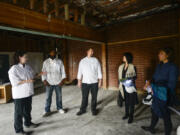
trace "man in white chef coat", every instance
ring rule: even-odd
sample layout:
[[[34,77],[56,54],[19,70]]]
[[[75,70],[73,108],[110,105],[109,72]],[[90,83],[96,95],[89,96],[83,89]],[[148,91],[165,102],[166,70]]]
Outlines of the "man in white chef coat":
[[[91,107],[92,115],[97,115],[97,108],[96,110],[97,100],[98,90],[101,86],[102,81],[102,77],[101,66],[97,58],[93,57],[93,53],[94,53],[92,48],[89,48],[87,52],[87,56],[80,61],[79,66],[77,78],[78,80],[78,86],[81,88],[82,92],[82,102],[80,110],[77,114],[77,115],[81,115],[85,113],[88,103],[88,99],[89,93],[90,91],[92,96]]]

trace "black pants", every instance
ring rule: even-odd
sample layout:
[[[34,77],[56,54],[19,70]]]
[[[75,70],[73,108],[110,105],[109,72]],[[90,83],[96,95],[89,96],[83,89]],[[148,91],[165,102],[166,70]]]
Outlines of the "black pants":
[[[172,125],[170,113],[168,110],[167,113],[164,114],[163,118],[165,131],[165,135],[170,135],[172,130]],[[153,111],[154,110],[150,110],[152,111],[151,126],[149,126],[153,129],[154,129],[158,122],[159,118]]]
[[[24,121],[25,119],[24,124],[26,126],[30,126],[31,122],[31,118],[32,102],[32,96],[29,97],[20,99],[14,99],[15,108],[14,117],[14,126],[16,133],[23,131],[23,118],[24,116]]]
[[[125,104],[125,115],[131,117],[129,118],[133,118],[134,113],[135,99],[135,95],[132,93],[128,93],[124,90]]]
[[[88,105],[88,101],[89,91],[91,91],[92,99],[91,104],[91,108],[92,112],[96,111],[97,100],[98,88],[98,83],[91,84],[87,84],[83,83],[82,86],[82,98],[81,111],[86,111],[86,109]]]

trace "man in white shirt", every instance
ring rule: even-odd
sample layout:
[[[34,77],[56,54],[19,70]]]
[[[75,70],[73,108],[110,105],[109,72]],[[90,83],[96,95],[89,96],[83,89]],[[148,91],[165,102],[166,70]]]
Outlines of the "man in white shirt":
[[[77,115],[81,115],[85,113],[87,108],[88,102],[89,91],[91,91],[92,96],[91,107],[92,115],[97,115],[96,104],[97,106],[97,100],[98,88],[101,87],[102,77],[101,66],[97,58],[93,57],[93,50],[91,47],[87,52],[87,57],[84,58],[80,61],[79,66],[77,78],[78,80],[78,85],[82,90],[82,102],[80,110],[77,114]]]
[[[66,112],[63,110],[62,101],[62,88],[63,82],[66,77],[64,66],[63,62],[59,59],[56,58],[56,51],[54,50],[52,50],[49,55],[50,57],[46,60],[44,61],[42,71],[47,73],[46,74],[42,76],[42,80],[44,84],[46,87],[46,97],[45,112],[43,116],[48,116],[51,111],[50,110],[52,99],[53,90],[55,90],[56,94],[56,100],[57,110],[62,114]]]

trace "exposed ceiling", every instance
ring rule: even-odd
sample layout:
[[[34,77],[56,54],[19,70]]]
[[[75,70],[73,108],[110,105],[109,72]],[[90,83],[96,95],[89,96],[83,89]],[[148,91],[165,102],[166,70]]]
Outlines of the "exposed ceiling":
[[[180,0],[47,0],[47,6],[48,12],[45,14],[50,14],[55,17],[55,8],[55,4],[54,3],[58,1],[58,10],[59,14],[56,17],[63,18],[64,18],[64,4],[69,4],[69,18],[72,22],[73,21],[75,16],[75,10],[79,14],[78,18],[78,22],[80,22],[80,14],[84,12],[85,10],[86,14],[86,25],[93,27],[100,27],[110,25],[118,21],[120,21],[128,16],[135,14],[136,15],[141,12],[147,11],[149,10],[161,8],[166,5],[172,5],[176,3]],[[26,8],[30,8],[30,1],[34,1],[34,6],[33,10],[43,13],[43,2],[44,0],[0,0],[0,1],[7,2],[13,4],[13,1],[18,6],[20,6]]]

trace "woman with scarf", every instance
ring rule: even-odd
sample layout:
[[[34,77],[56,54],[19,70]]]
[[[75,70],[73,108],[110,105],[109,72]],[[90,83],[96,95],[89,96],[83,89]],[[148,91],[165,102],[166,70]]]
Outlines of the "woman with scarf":
[[[172,130],[172,124],[171,120],[170,111],[167,106],[171,106],[175,104],[173,103],[176,103],[175,99],[175,91],[176,85],[178,78],[178,72],[177,68],[172,62],[173,54],[173,50],[170,48],[164,48],[160,50],[159,54],[159,58],[160,64],[158,64],[158,65],[153,76],[151,83],[149,83],[149,85],[150,87],[151,85],[153,97],[152,106],[151,112],[152,110],[151,124],[149,127],[143,126],[142,127],[143,130],[148,131],[154,134],[155,132],[155,126],[157,125],[159,118],[162,118],[164,122],[165,131],[165,135],[170,135]]]
[[[138,103],[138,99],[137,96],[135,83],[136,77],[136,69],[134,65],[132,64],[133,58],[132,54],[127,52],[128,53],[124,53],[123,58],[123,64],[119,66],[118,72],[119,80],[119,85],[120,93],[122,96],[125,102],[125,116],[122,118],[123,120],[128,119],[128,122],[129,124],[133,122],[134,108],[134,106]]]

